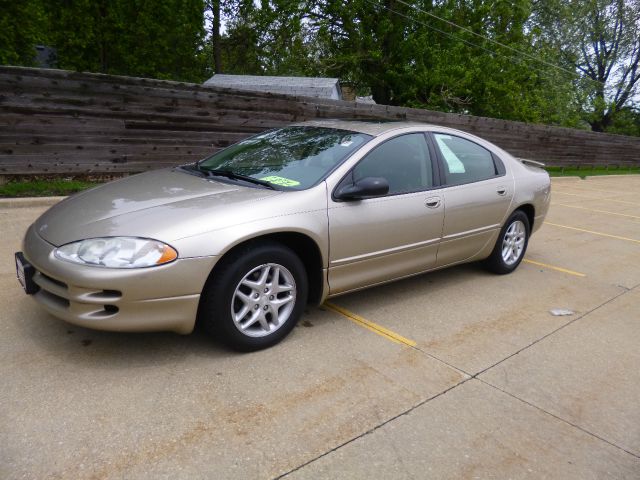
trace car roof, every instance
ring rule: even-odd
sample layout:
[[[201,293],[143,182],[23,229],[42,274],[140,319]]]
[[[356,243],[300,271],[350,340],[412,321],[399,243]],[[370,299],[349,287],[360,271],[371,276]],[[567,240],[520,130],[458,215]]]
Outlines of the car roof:
[[[325,120],[314,120],[296,123],[295,126],[310,126],[339,129],[353,131],[368,134],[374,136],[379,136],[389,131],[402,128],[419,126],[429,128],[434,126],[422,123],[401,121],[383,121],[350,120],[332,119]]]

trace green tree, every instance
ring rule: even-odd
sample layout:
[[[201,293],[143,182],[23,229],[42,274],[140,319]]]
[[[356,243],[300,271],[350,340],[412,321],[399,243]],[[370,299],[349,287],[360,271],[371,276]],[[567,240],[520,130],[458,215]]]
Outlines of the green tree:
[[[320,67],[328,76],[335,76],[353,83],[361,91],[368,89],[376,102],[384,104],[403,104],[404,88],[410,81],[412,63],[415,62],[411,32],[415,28],[406,18],[410,7],[393,0],[384,0],[380,2],[372,2],[368,0],[353,0],[349,2],[343,2],[339,0],[311,0],[306,3],[306,10],[311,28],[318,41],[317,57]]]
[[[256,20],[257,8],[252,0],[225,1],[222,7],[221,16],[225,19],[226,31],[219,39],[220,55],[220,71],[215,73],[254,75],[264,74],[263,61],[261,57],[260,40],[261,33]]]
[[[360,94],[371,94],[378,103],[409,106],[522,121],[582,127],[589,125],[595,130],[636,132],[638,110],[633,108],[640,82],[640,0],[349,0],[129,0],[24,0],[20,2],[0,1],[0,62],[26,64],[33,62],[36,41],[56,47],[59,67],[68,69],[182,80],[201,81],[215,71],[240,74],[332,76],[353,84]],[[212,29],[204,35],[204,19]]]
[[[432,41],[437,47],[426,60],[425,69],[426,84],[430,86],[431,98],[424,103],[438,106],[442,109],[499,118],[532,122],[574,125],[578,123],[570,72],[554,67],[558,59],[551,48],[537,41],[528,23],[532,13],[531,1],[526,0],[510,1],[498,0],[492,1],[474,0],[450,2],[441,5],[435,12],[442,21],[426,16],[422,20],[439,29],[437,37],[431,34]],[[438,74],[435,85],[430,71],[433,67]],[[434,93],[434,85],[441,93],[440,101]]]
[[[624,107],[619,110],[613,118],[611,124],[607,129],[607,132],[627,135],[640,136],[640,109],[631,107]]]
[[[222,14],[226,21],[226,33],[220,37],[219,44],[221,51],[221,72],[237,74],[289,75],[304,75],[313,70],[312,49],[308,42],[307,31],[303,21],[304,11],[300,2],[293,0],[264,0],[257,4],[252,0],[238,0],[223,3]]]
[[[266,74],[304,75],[311,70],[310,60],[312,52],[306,36],[308,32],[303,21],[305,14],[303,6],[298,0],[262,0],[260,10],[256,10],[256,22],[258,29],[261,33],[259,40],[260,52]]]
[[[353,0],[347,3],[335,0],[307,1],[308,18],[320,47],[318,61],[323,72],[355,83],[361,92],[369,91],[378,103],[411,106],[517,120],[573,125],[579,124],[571,75],[552,66],[556,59],[550,46],[538,43],[528,23],[532,12],[531,2],[527,0],[453,0],[438,2],[407,0]]]
[[[204,37],[202,19],[204,8],[204,0],[167,0],[163,1],[141,0],[62,0],[47,4],[50,29],[48,33],[49,42],[57,49],[60,68],[76,70],[183,80],[200,80],[203,76],[203,65],[196,60]]]
[[[606,131],[614,124],[616,115],[637,103],[638,87],[640,79],[640,0],[548,0],[536,2],[536,14],[537,26],[548,42],[554,45],[563,55],[565,62],[581,74],[581,80],[576,82],[576,89],[581,98],[583,118],[589,123],[594,131]]]
[[[45,24],[45,17],[43,5],[39,0],[0,0],[0,64],[13,65],[33,65],[36,54],[35,45],[46,41],[43,31]]]

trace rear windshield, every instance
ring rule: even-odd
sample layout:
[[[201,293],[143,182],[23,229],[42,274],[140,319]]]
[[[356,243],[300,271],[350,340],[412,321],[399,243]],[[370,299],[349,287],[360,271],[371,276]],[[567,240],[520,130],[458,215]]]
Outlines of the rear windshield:
[[[198,167],[203,170],[223,170],[265,181],[279,188],[299,190],[309,188],[321,180],[336,166],[373,137],[369,135],[345,130],[317,127],[293,126],[267,132],[242,141],[199,162]]]

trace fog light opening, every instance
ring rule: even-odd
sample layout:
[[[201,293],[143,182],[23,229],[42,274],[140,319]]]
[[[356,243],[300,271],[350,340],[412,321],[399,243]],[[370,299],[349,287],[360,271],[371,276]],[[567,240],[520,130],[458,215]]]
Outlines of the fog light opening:
[[[108,313],[113,314],[118,313],[119,309],[117,306],[113,305],[104,305],[104,311]]]

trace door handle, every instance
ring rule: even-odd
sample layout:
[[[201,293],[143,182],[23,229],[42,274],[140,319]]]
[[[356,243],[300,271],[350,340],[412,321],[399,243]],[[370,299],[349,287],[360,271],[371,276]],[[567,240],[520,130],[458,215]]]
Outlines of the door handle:
[[[507,192],[506,187],[502,186],[501,186],[497,188],[497,191],[498,195],[504,196],[506,193]]]
[[[429,208],[438,208],[440,205],[441,201],[439,197],[431,197],[426,200],[425,205]]]

